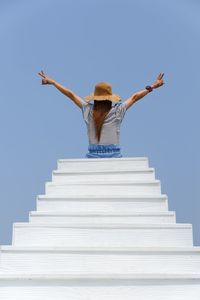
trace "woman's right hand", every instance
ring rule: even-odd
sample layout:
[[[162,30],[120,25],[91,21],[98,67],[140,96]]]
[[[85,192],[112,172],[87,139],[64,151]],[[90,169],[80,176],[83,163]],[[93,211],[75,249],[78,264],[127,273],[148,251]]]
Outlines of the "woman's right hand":
[[[55,81],[47,76],[48,75],[44,75],[46,74],[41,70],[42,71],[37,73],[44,79],[42,79],[42,83],[40,83],[44,85],[45,84],[53,84]]]
[[[164,80],[162,79],[164,75],[164,73],[160,73],[157,77],[156,81],[154,82],[152,86],[153,88],[157,88],[163,85],[164,84]]]

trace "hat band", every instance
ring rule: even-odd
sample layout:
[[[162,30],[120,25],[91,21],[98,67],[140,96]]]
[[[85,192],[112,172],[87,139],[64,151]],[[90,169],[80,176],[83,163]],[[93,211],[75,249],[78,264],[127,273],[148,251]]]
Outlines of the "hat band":
[[[115,94],[99,95],[92,94],[90,95],[89,95],[85,97],[84,98],[89,101],[92,100],[114,100],[112,101],[117,102],[121,100],[121,97]]]

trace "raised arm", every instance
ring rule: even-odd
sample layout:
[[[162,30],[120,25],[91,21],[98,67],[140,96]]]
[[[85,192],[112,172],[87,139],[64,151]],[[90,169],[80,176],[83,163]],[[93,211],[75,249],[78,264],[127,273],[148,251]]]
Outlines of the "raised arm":
[[[84,101],[83,99],[67,88],[63,86],[57,82],[53,79],[50,78],[46,75],[45,75],[43,71],[42,71],[38,73],[43,79],[41,84],[47,84],[55,86],[59,91],[72,100],[75,104],[81,108]]]
[[[131,107],[134,103],[142,98],[147,95],[150,91],[145,88],[145,89],[139,91],[130,96],[127,100],[124,101],[126,108],[127,109]],[[151,85],[152,89],[155,89],[163,85],[164,83],[163,79],[162,79],[164,75],[164,73],[160,73],[157,77],[156,81]]]

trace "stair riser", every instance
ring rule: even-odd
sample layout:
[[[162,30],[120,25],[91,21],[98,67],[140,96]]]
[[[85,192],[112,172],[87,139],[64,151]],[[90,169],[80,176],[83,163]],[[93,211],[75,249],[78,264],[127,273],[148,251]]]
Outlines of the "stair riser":
[[[148,168],[148,160],[128,160],[124,161],[120,160],[115,160],[107,159],[109,160],[105,161],[99,160],[89,160],[83,161],[69,162],[62,162],[58,161],[58,170],[75,171],[104,171],[117,171],[115,172],[122,171],[131,171],[137,168]]]
[[[85,224],[89,224],[87,223],[94,224],[98,223],[103,224],[114,224],[118,223],[125,224],[138,224],[145,223],[149,224],[162,223],[175,223],[175,217],[174,215],[160,216],[111,216],[105,216],[101,217],[97,216],[93,217],[89,216],[56,216],[47,216],[31,215],[28,220],[32,223],[56,223],[75,224],[80,223]]]
[[[83,195],[85,194],[89,196],[95,195],[102,196],[111,195],[115,194],[124,196],[133,195],[160,195],[161,193],[160,183],[144,184],[134,184],[122,185],[104,184],[98,185],[94,184],[90,185],[90,184],[86,185],[82,184],[72,185],[52,185],[48,183],[46,183],[45,188],[46,195],[62,195],[73,196],[71,195],[78,196]]]
[[[141,253],[133,254],[129,253],[115,254],[110,253],[104,254],[91,254],[90,252],[86,254],[64,253],[60,253],[56,252],[52,253],[46,252],[40,253],[32,251],[34,252],[3,252],[1,257],[2,261],[0,271],[0,273],[25,274],[35,273],[36,274],[68,274],[66,273],[75,274],[99,274],[129,274],[146,273],[150,274],[157,273],[173,274],[180,273],[198,273],[200,269],[200,254],[183,254],[179,253],[173,254],[150,254],[146,253],[140,254]]]
[[[52,174],[52,181],[55,183],[67,183],[74,182],[78,183],[90,181],[90,182],[103,181],[107,182],[112,181],[122,181],[122,179],[125,183],[127,180],[154,180],[155,176],[154,172],[140,172],[124,173],[116,172],[118,173],[109,174],[105,173],[99,174],[92,173],[94,174],[76,174],[72,175],[66,174]]]
[[[29,280],[25,281],[21,280],[17,280],[12,282],[8,281],[3,281],[2,286],[0,289],[0,298],[3,300],[66,300],[66,299],[73,300],[126,300],[131,300],[135,299],[140,300],[196,300],[200,299],[200,281],[184,280],[176,281],[172,280],[166,282],[162,280],[138,280],[125,282],[118,280],[116,285],[113,281],[108,282],[106,281],[102,282],[85,280],[85,284],[78,280],[67,283],[63,280],[53,283],[52,280],[44,280],[41,282],[37,280]]]
[[[139,227],[129,228],[94,228],[77,228],[57,226],[58,227],[38,226],[16,226],[15,224],[13,231],[14,232],[13,239],[13,244],[18,246],[23,245],[58,246],[79,247],[86,247],[89,245],[92,247],[126,247],[149,246],[192,246],[192,232],[191,228],[143,228]]]
[[[86,200],[78,200],[74,199],[70,200],[69,199],[65,200],[60,200],[55,198],[55,200],[49,200],[47,199],[43,200],[37,199],[37,210],[43,212],[41,211],[62,212],[77,212],[77,211],[86,213],[91,212],[102,213],[100,212],[115,213],[121,213],[119,214],[128,213],[133,213],[138,211],[147,212],[160,212],[168,210],[168,199],[154,200],[139,200],[139,199],[128,201],[122,198],[121,201],[117,200],[99,200],[93,199],[88,201]]]

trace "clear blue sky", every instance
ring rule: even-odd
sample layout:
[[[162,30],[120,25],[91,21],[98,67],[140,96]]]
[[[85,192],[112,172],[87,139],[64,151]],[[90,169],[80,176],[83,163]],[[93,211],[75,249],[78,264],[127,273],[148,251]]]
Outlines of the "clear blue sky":
[[[200,2],[196,0],[162,0],[83,0],[4,1],[0,0],[1,75],[0,84],[1,94],[0,127],[1,135],[0,162],[1,166],[0,231],[0,244],[11,244],[13,222],[28,222],[28,212],[36,209],[36,196],[44,193],[45,182],[51,180],[52,170],[57,168],[57,158],[81,158],[85,156],[88,144],[85,124],[82,118],[81,110],[52,86],[42,86],[37,72],[43,69],[48,75],[75,92],[82,97],[91,93],[98,81],[107,81],[112,84],[114,92],[122,96],[122,100],[154,81],[159,72],[164,72],[165,85],[149,94],[127,111],[121,127],[121,142],[123,156],[148,156],[151,167],[155,167],[157,179],[161,180],[162,193],[166,193],[169,198],[169,209],[176,211],[178,223],[193,223],[194,245],[200,245],[200,199],[199,195],[200,177],[199,173],[200,167],[199,113],[200,105],[199,95],[200,11]]]

